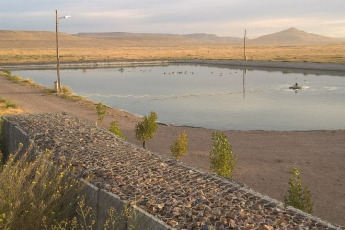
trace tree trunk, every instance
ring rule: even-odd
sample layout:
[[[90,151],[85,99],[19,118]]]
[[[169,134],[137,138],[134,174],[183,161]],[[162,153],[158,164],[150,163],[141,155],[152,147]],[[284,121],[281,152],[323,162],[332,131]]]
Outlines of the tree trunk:
[[[146,149],[146,144],[144,140],[143,143],[143,148]]]

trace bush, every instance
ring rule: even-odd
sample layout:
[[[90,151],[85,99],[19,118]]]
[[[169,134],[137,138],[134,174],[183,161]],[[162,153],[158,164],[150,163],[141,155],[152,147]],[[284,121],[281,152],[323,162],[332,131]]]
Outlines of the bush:
[[[186,133],[185,131],[181,134],[180,134],[178,138],[170,148],[171,151],[173,156],[177,159],[181,157],[187,152],[188,138]]]
[[[227,139],[225,135],[221,133],[214,132],[212,135],[213,143],[213,148],[210,152],[210,167],[211,171],[212,171],[218,175],[229,178],[232,178],[234,169],[236,165],[237,156],[233,155],[233,154],[231,146],[229,144]]]
[[[12,72],[9,70],[5,70],[2,72],[6,75],[12,75]]]
[[[103,104],[100,102],[99,102],[96,107],[98,117],[98,121],[102,122],[103,121],[107,111],[107,106]]]
[[[70,87],[66,86],[62,86],[61,89],[63,95],[68,96],[72,95],[73,93],[72,89]]]
[[[109,131],[113,133],[122,139],[126,140],[125,139],[125,136],[124,136],[119,128],[118,121],[115,121],[111,122],[110,126]]]
[[[144,148],[146,148],[146,141],[153,138],[154,135],[157,129],[157,122],[156,124],[157,118],[158,118],[156,113],[152,111],[150,112],[150,116],[145,116],[143,117],[143,121],[138,123],[135,127],[135,131],[137,140],[142,141],[143,147]]]
[[[22,155],[18,153],[9,155],[7,161],[0,170],[0,229],[41,229],[42,219],[44,217],[48,226],[61,221],[73,215],[75,208],[75,204],[80,186],[77,180],[67,174],[72,172],[71,164],[65,163],[54,167],[49,163],[52,159],[52,154],[48,152],[35,156],[28,151]]]
[[[311,193],[306,185],[303,189],[302,187],[302,182],[300,178],[300,173],[298,169],[294,168],[291,173],[292,175],[288,182],[289,184],[288,195],[284,197],[284,201],[285,205],[294,207],[310,214],[312,214],[313,205],[311,201]]]
[[[75,179],[72,175],[74,171],[71,164],[60,159],[61,165],[51,165],[53,157],[51,152],[42,153],[38,155],[29,154],[31,149],[19,156],[19,151],[15,154],[10,155],[7,161],[3,164],[0,163],[0,229],[14,229],[29,230],[34,229],[55,230],[78,229],[90,230],[95,228],[96,219],[94,210],[85,205],[85,197],[80,198],[78,195],[83,187],[79,180]],[[131,225],[131,221],[137,219],[130,207],[126,207],[122,213],[116,213],[115,208],[111,207],[108,211],[108,217],[102,229],[121,229],[125,221],[129,222],[129,229],[140,229]]]

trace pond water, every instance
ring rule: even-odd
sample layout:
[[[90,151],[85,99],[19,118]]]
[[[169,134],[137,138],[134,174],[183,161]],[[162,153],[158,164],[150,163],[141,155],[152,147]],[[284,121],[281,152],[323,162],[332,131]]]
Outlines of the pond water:
[[[115,68],[93,69],[73,69],[61,70],[61,79],[62,85],[67,85],[72,88],[75,93],[99,102],[140,115],[145,115],[152,111],[157,112],[159,121],[165,123],[225,130],[276,130],[280,131],[295,130],[326,130],[345,129],[345,76],[320,75],[296,73],[285,73],[277,71],[249,70],[193,65],[170,65],[168,66]],[[41,85],[52,86],[56,78],[56,70],[23,70],[12,72],[26,78],[30,78]],[[297,82],[303,88],[299,90],[288,89]]]

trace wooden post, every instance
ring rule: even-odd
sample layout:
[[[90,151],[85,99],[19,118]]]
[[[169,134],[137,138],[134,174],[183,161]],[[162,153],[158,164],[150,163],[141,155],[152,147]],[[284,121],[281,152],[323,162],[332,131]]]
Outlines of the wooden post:
[[[59,53],[59,49],[58,32],[58,25],[59,23],[58,12],[56,9],[56,50],[57,66],[57,93],[60,93],[61,91],[60,73],[60,68]]]
[[[246,30],[245,28],[244,37],[244,60],[247,60],[246,53]]]

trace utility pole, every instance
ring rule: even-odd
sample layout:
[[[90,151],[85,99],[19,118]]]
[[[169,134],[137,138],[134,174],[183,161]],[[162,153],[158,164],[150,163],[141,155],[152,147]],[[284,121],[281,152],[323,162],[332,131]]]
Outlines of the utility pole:
[[[59,19],[66,19],[72,16],[69,15],[60,17],[58,17],[58,10],[56,10],[56,50],[57,68],[57,82],[55,82],[55,88],[57,93],[60,93],[61,91],[60,71],[60,67],[59,52],[59,35],[58,33]]]
[[[246,30],[245,28],[244,37],[244,60],[247,60],[246,53]]]

